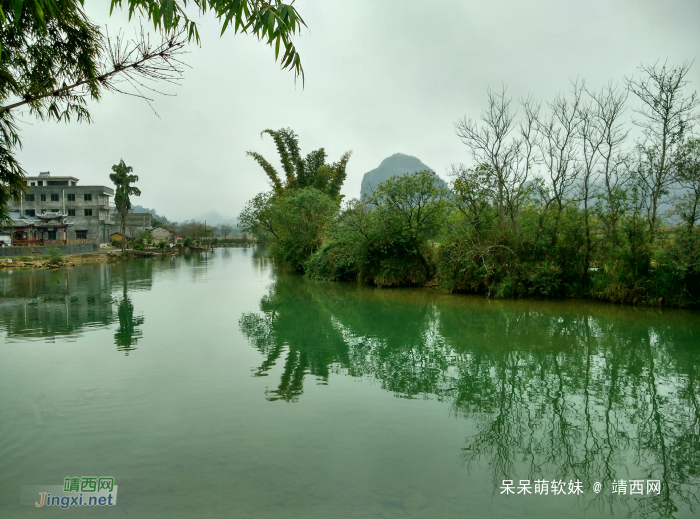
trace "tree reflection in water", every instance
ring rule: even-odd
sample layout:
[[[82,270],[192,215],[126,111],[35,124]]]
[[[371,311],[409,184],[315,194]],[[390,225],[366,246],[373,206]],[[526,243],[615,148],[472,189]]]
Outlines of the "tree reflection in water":
[[[129,352],[135,350],[139,339],[143,336],[142,331],[136,328],[144,323],[144,317],[134,317],[134,307],[128,295],[127,265],[122,263],[121,267],[122,273],[122,297],[118,305],[118,309],[117,313],[119,324],[114,336],[115,343],[118,351],[122,351],[129,356]]]
[[[487,470],[496,490],[504,479],[580,480],[586,490],[579,505],[619,513],[623,508],[640,517],[673,517],[678,510],[696,511],[700,478],[700,408],[698,372],[700,328],[696,313],[628,308],[590,302],[493,302],[481,298],[446,296],[423,290],[381,290],[342,284],[316,283],[294,276],[280,275],[260,305],[261,313],[243,314],[239,327],[265,358],[254,375],[267,376],[274,365],[285,357],[278,388],[267,392],[268,399],[294,402],[303,395],[304,377],[310,374],[326,384],[331,373],[372,377],[386,390],[406,398],[431,398],[450,403],[453,412],[474,424],[478,433],[467,438],[461,453],[461,460],[469,470]],[[611,495],[612,482],[620,479],[661,480],[660,495],[629,496]],[[599,495],[589,491],[595,482],[601,482],[604,490]]]

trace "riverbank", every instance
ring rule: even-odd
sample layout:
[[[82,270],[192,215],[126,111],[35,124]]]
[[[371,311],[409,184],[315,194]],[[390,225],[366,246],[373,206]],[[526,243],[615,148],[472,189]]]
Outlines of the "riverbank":
[[[61,268],[71,268],[80,265],[120,261],[124,259],[139,257],[170,257],[185,253],[210,252],[211,248],[198,247],[186,248],[174,247],[172,248],[160,249],[156,248],[144,250],[128,249],[125,254],[119,249],[114,248],[97,250],[83,253],[62,255],[59,262],[52,262],[49,255],[19,256],[0,258],[0,269],[48,269],[53,270]],[[224,244],[223,248],[249,247],[251,244]]]
[[[115,262],[135,257],[144,257],[173,256],[178,254],[179,250],[169,249],[164,251],[159,249],[143,251],[133,250],[129,250],[124,253],[120,250],[116,249],[102,249],[102,250],[76,254],[71,254],[62,256],[59,261],[52,261],[50,256],[41,256],[33,257],[25,256],[0,259],[0,268],[7,269],[51,269],[70,268],[81,265],[100,263]]]

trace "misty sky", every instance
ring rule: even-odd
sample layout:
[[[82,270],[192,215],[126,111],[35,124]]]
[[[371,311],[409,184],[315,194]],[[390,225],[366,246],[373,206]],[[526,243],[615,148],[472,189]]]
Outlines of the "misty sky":
[[[346,150],[353,150],[343,194],[358,197],[362,176],[396,151],[416,156],[443,176],[450,163],[469,161],[466,149],[454,133],[454,122],[463,116],[476,117],[484,106],[487,88],[505,85],[515,99],[530,93],[545,100],[570,86],[570,80],[580,76],[594,90],[610,80],[621,81],[641,64],[668,59],[669,65],[697,59],[700,48],[700,3],[696,0],[438,0],[430,2],[423,0],[298,0],[295,4],[309,26],[296,41],[307,77],[304,89],[291,72],[280,71],[272,50],[250,36],[227,33],[220,39],[218,21],[210,16],[200,19],[201,48],[192,44],[183,60],[190,66],[180,87],[162,87],[176,97],[155,97],[156,116],[144,101],[110,93],[98,104],[90,104],[94,124],[54,124],[27,119],[22,131],[24,148],[18,155],[29,175],[50,169],[52,175],[74,175],[84,184],[109,185],[111,166],[123,158],[139,176],[142,195],[135,203],[151,207],[172,220],[185,220],[216,210],[226,217],[236,216],[246,201],[268,187],[266,175],[245,152],[252,149],[276,160],[271,138],[260,139],[262,129],[292,127],[299,135],[303,154],[324,146],[333,162]],[[91,19],[115,32],[121,27],[130,35],[139,22],[128,23],[123,12],[109,18],[109,0],[88,0],[87,11]],[[689,76],[694,90],[700,90],[700,62],[696,62]]]

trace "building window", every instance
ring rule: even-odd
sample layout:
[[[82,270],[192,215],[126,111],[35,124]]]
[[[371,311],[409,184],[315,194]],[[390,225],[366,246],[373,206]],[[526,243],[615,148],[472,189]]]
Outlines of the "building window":
[[[56,240],[57,238],[57,232],[55,231],[48,231],[48,239],[51,240]]]
[[[92,209],[85,209],[84,212],[84,216],[92,216]]]
[[[69,216],[75,216],[76,214],[76,210],[74,209],[68,209],[67,214]]]
[[[38,181],[37,184],[39,186],[43,186],[43,181]]]
[[[91,201],[92,199],[92,194],[84,194],[84,201]]]
[[[76,230],[76,239],[87,239],[87,230]]]
[[[70,201],[75,201],[75,194],[68,194],[67,196],[67,200]]]
[[[26,200],[31,202],[35,201],[35,195],[33,194],[29,194],[27,195],[26,196]]]
[[[27,209],[24,211],[25,215],[25,216],[29,216],[33,217],[37,214],[36,213],[34,209]]]
[[[57,194],[51,194],[51,201],[59,201],[59,195]]]
[[[59,209],[51,209],[51,212],[56,213],[60,212],[59,211]]]
[[[37,184],[35,182],[31,182],[30,184],[31,186],[35,186]]]
[[[40,197],[41,201],[46,201],[46,196],[45,194],[41,194]]]

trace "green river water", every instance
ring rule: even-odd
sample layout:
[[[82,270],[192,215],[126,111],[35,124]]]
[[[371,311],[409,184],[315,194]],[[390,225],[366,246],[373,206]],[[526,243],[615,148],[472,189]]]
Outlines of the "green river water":
[[[700,469],[700,316],[697,312],[624,307],[588,301],[495,301],[480,297],[441,294],[427,289],[384,289],[315,281],[274,271],[257,249],[219,249],[213,254],[83,266],[65,270],[0,272],[0,517],[231,518],[424,518],[695,517],[698,512]],[[112,476],[119,490],[115,507],[38,507],[20,502],[22,486],[63,484],[65,477]],[[535,493],[535,481],[564,481],[565,493]],[[503,493],[503,480],[513,480],[515,494]],[[643,481],[643,493],[632,493],[631,481]],[[569,483],[579,481],[583,493],[569,493]],[[658,492],[647,489],[648,481],[659,481]],[[530,482],[530,495],[520,488],[521,480]]]

